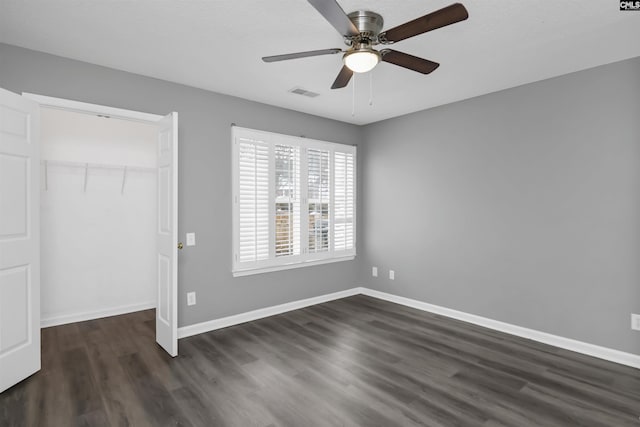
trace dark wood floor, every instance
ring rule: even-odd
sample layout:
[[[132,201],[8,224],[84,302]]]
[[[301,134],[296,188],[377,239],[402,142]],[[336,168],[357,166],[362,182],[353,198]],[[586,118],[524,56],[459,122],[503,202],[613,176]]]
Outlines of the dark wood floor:
[[[0,395],[0,426],[176,426],[458,426],[640,426],[640,371],[364,296],[356,296],[181,340],[179,357],[171,360],[154,342],[154,311],[149,311],[44,329],[42,333],[42,371]]]

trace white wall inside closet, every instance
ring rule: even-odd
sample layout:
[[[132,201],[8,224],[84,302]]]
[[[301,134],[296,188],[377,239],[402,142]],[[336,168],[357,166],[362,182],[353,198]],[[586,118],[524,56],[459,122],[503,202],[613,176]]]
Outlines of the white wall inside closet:
[[[58,324],[155,307],[156,295],[156,207],[157,187],[155,169],[157,128],[149,124],[48,108],[42,108],[41,128],[42,138],[41,260],[42,264],[41,317],[43,326]]]

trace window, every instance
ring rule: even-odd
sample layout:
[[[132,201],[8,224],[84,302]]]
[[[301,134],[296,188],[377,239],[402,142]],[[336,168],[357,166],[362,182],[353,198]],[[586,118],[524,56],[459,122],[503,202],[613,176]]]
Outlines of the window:
[[[233,271],[236,276],[335,261],[353,259],[355,255],[355,194],[356,149],[350,146],[253,130],[233,126],[232,131],[233,155],[233,230],[234,236]]]

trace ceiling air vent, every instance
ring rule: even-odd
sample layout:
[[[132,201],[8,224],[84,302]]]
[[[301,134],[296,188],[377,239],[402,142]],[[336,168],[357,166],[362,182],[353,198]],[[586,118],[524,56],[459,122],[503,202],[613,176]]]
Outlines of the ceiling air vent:
[[[319,94],[299,87],[295,87],[289,90],[290,94],[291,93],[300,95],[312,98],[319,96]]]

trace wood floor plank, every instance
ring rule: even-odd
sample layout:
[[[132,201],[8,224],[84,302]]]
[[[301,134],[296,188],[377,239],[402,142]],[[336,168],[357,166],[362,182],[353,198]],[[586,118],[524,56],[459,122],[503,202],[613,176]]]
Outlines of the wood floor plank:
[[[152,420],[151,424],[158,426],[190,426],[192,425],[184,415],[175,401],[168,391],[150,370],[138,353],[120,356],[119,360],[133,385],[137,396],[148,417]]]
[[[278,427],[319,426],[447,426],[519,427],[534,426],[585,426],[640,427],[640,374],[639,370],[380,300],[360,295],[337,300],[180,340],[180,356],[171,359],[155,342],[155,315],[154,310],[50,328],[42,329],[42,370],[0,395],[0,426],[240,426]]]

